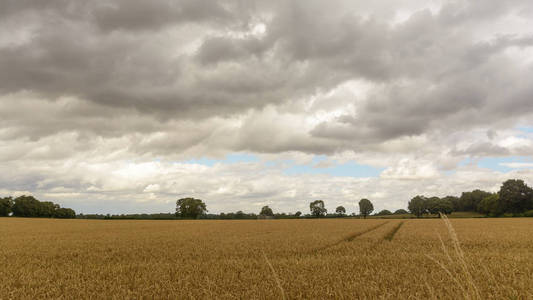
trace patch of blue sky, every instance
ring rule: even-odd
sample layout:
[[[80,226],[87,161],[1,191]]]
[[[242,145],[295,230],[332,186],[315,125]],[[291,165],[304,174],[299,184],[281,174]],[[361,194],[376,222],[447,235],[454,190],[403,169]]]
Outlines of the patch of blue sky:
[[[378,177],[384,168],[375,167],[367,165],[359,164],[354,161],[350,161],[345,163],[332,162],[331,165],[323,167],[317,167],[315,164],[326,159],[326,156],[318,156],[313,159],[313,164],[293,164],[284,170],[284,173],[288,175],[322,174],[333,175],[331,176],[354,177]]]
[[[180,163],[191,164],[197,164],[201,165],[208,166],[212,167],[215,163],[219,162],[219,160],[203,157],[202,158],[192,159],[178,162]]]
[[[533,133],[533,126],[520,126],[522,127],[517,127],[517,129],[524,132]]]
[[[455,170],[446,170],[443,172],[446,176],[450,176],[455,174],[458,172]]]
[[[228,154],[225,158],[221,159],[214,159],[205,157],[193,159],[182,161],[179,163],[192,164],[198,164],[211,167],[218,163],[228,164],[241,163],[254,162],[258,162],[259,158],[255,155],[244,153],[234,153]]]
[[[224,160],[220,161],[223,163],[243,163],[258,162],[259,158],[256,156],[251,154],[245,153],[234,153],[226,156]]]
[[[533,159],[531,157],[521,156],[514,156],[510,157],[488,157],[482,158],[477,161],[477,165],[482,168],[492,169],[501,172],[508,172],[514,169],[518,169],[515,167],[511,167],[513,163],[519,166],[521,162],[522,163],[529,164],[533,163]]]

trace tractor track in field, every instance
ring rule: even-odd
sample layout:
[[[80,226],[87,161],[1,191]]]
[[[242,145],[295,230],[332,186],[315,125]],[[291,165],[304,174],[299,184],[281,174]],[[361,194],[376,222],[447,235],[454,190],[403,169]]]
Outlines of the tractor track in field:
[[[397,225],[383,237],[383,240],[392,241],[395,235],[399,230],[405,222],[404,220]]]
[[[316,248],[315,251],[320,251],[325,250],[338,245],[345,242],[349,242],[352,241],[358,237],[365,234],[373,231],[383,226],[388,223],[390,222],[388,221],[387,221],[371,227],[362,231],[359,231],[351,234],[343,238],[338,241],[324,246],[319,248]]]

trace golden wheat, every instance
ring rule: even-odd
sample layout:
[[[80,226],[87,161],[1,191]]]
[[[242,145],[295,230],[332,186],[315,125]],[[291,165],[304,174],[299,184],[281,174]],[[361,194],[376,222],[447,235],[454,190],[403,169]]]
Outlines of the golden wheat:
[[[29,219],[3,218],[0,222],[0,299],[68,298],[196,298],[219,299],[244,298],[248,299],[297,298],[441,298],[452,299],[463,298],[524,299],[533,297],[533,219],[501,219],[399,220],[322,219],[316,220],[162,221],[125,221]]]

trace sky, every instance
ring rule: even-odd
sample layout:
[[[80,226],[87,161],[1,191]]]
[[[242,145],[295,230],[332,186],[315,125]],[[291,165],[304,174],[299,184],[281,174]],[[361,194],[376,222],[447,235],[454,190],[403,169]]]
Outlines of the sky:
[[[82,213],[138,213],[173,212],[178,198],[193,197],[204,200],[210,213],[242,211],[258,213],[267,204],[276,212],[309,212],[309,202],[321,198],[331,213],[341,204],[349,213],[356,212],[359,199],[370,198],[376,210],[406,208],[408,200],[417,195],[436,196],[455,195],[478,188],[495,192],[505,179],[518,178],[533,185],[533,2],[525,0],[447,1],[410,0],[384,1],[329,0],[248,0],[120,0],[98,1],[64,0],[4,0],[0,2],[0,196],[31,194],[41,200],[53,201]]]

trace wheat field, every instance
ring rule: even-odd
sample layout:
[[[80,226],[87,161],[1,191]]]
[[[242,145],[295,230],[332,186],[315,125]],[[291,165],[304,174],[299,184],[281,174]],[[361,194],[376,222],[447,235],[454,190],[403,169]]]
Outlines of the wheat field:
[[[533,219],[454,219],[394,220],[328,219],[296,220],[174,221],[116,221],[1,218],[0,226],[0,299],[64,298],[69,299],[92,298],[222,299],[369,298],[419,298],[526,299],[533,298]]]

